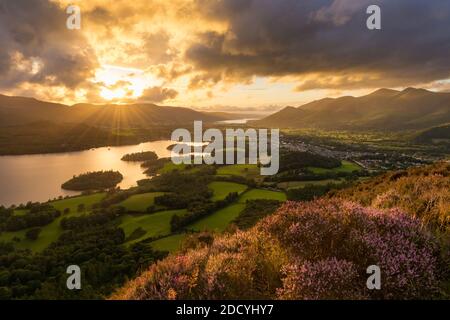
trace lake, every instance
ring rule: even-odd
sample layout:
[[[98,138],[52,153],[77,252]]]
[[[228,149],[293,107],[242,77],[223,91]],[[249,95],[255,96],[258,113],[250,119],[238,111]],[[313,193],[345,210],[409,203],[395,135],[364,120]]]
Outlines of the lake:
[[[121,172],[125,179],[117,186],[125,189],[135,186],[137,181],[146,178],[139,163],[121,161],[122,155],[144,151],[153,151],[160,157],[170,157],[171,152],[166,148],[174,142],[168,140],[143,143],[137,145],[114,147],[104,147],[84,151],[50,154],[10,156],[0,156],[0,205],[8,206],[33,201],[43,202],[61,196],[70,196],[80,194],[76,192],[61,189],[60,185],[74,176],[90,171],[113,170]]]
[[[258,120],[255,118],[251,118],[247,119],[241,119],[229,120],[225,120],[217,121],[218,124],[230,124],[234,125],[239,124],[247,124],[247,122],[253,120]]]

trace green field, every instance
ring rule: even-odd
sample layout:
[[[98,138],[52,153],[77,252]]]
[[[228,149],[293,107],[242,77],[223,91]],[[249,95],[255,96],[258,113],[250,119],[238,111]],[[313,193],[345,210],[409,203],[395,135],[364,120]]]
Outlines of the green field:
[[[247,164],[239,164],[235,165],[226,165],[221,167],[217,169],[217,175],[227,176],[232,175],[247,177],[254,176],[258,176],[260,172],[260,170],[257,165]]]
[[[308,167],[308,169],[312,171],[315,174],[322,174],[334,172],[337,173],[343,172],[341,173],[350,173],[354,171],[361,171],[362,169],[360,166],[355,163],[348,161],[343,160],[342,163],[340,167],[329,169],[314,167]]]
[[[179,250],[182,242],[185,238],[187,234],[177,234],[175,235],[169,236],[155,241],[150,243],[151,247],[156,250],[172,252]]]
[[[171,161],[170,161],[166,163],[165,163],[163,167],[157,172],[161,174],[162,174],[174,171],[175,170],[177,170],[181,171],[185,170],[186,166],[185,164],[178,164],[180,165],[175,164]]]
[[[81,214],[76,212],[79,204],[84,204],[87,210],[91,209],[93,204],[100,202],[106,194],[104,193],[97,193],[90,195],[76,197],[50,202],[50,204],[56,209],[62,211],[67,208],[71,209],[70,210],[70,214],[80,215]],[[70,215],[65,215],[68,216]]]
[[[239,203],[244,203],[248,200],[252,200],[263,199],[271,200],[286,201],[287,199],[286,194],[282,192],[259,189],[253,189],[243,194],[239,199]]]
[[[224,197],[231,192],[238,192],[242,193],[238,201],[203,218],[188,226],[188,228],[197,231],[202,231],[206,230],[219,232],[223,232],[233,219],[234,220],[245,208],[245,203],[247,200],[264,199],[269,199],[282,201],[286,201],[286,195],[282,192],[259,189],[253,189],[245,192],[247,186],[240,184],[228,182],[216,182],[211,183],[209,186],[214,192],[214,199],[218,200]],[[138,216],[128,215],[124,217],[120,226],[123,228],[127,237],[140,227],[148,232],[137,239],[128,243],[133,243],[141,240],[146,237],[159,236],[166,234],[170,234],[170,221],[174,213],[183,214],[187,210],[179,210],[177,211],[168,211],[160,212],[150,215],[140,215]],[[180,244],[185,237],[185,234],[177,234],[157,240],[151,243],[152,247],[158,250],[173,252],[179,249]]]
[[[142,238],[154,237],[159,236],[169,235],[171,231],[170,228],[170,223],[172,216],[176,214],[181,215],[185,214],[187,210],[183,209],[184,210],[177,210],[165,211],[157,212],[152,214],[138,215],[126,215],[121,218],[121,224],[119,225],[124,231],[126,237],[130,236],[137,228],[141,228],[146,231],[146,234],[136,240],[142,240]],[[128,243],[137,242],[134,240]]]
[[[221,232],[226,229],[230,222],[236,218],[245,208],[245,204],[241,203],[236,203],[219,210],[208,216],[194,223],[187,228],[192,229],[198,231],[202,231],[207,230]]]
[[[153,193],[148,193],[133,195],[127,199],[122,202],[118,204],[118,206],[122,206],[126,208],[128,211],[139,212],[146,212],[147,208],[153,205],[154,205],[154,201],[155,197],[160,196],[166,194],[162,192],[151,192]]]
[[[252,189],[242,194],[237,203],[232,204],[224,208],[219,210],[208,216],[192,224],[188,228],[198,231],[209,230],[214,231],[221,232],[226,229],[230,222],[236,218],[245,208],[245,203],[247,200],[268,199],[282,201],[286,201],[286,195],[282,192],[272,191],[260,189]]]
[[[27,214],[30,211],[26,209],[17,209],[13,211],[13,215],[19,216]]]
[[[274,199],[282,201],[286,199],[285,193],[258,189],[254,189],[246,192],[247,186],[242,184],[216,181],[208,185],[214,192],[214,200],[224,199],[231,192],[237,192],[242,194],[237,203],[232,204],[198,221],[189,227],[195,230],[211,230],[222,232],[232,220],[236,218],[245,207],[245,201],[252,199]],[[60,227],[60,222],[63,217],[72,217],[89,213],[93,204],[100,202],[105,195],[104,193],[89,195],[50,202],[54,207],[62,212],[68,207],[69,213],[61,216],[48,225],[43,227],[39,237],[36,241],[27,240],[25,234],[28,229],[15,232],[6,232],[0,235],[0,241],[11,241],[15,236],[21,240],[15,244],[19,248],[30,249],[37,252],[43,250],[51,243],[57,240],[63,231]],[[126,215],[121,218],[119,227],[123,228],[127,238],[137,229],[141,228],[146,232],[137,239],[131,240],[128,244],[138,242],[145,238],[161,236],[170,234],[170,221],[174,214],[183,215],[187,210],[159,211],[152,214]],[[129,210],[138,211],[143,211],[154,202],[154,197],[163,193],[147,193],[133,196],[120,203]],[[152,243],[152,247],[172,252],[178,249],[184,235],[172,235]],[[86,208],[82,213],[77,210],[79,204],[84,204]],[[22,210],[15,214],[26,214]]]
[[[20,238],[20,242],[14,242],[17,248],[26,249],[30,249],[37,252],[45,249],[48,245],[57,240],[63,231],[60,226],[60,221],[65,217],[72,217],[81,215],[89,212],[93,204],[100,202],[105,195],[105,193],[99,193],[91,195],[83,196],[71,198],[50,202],[52,206],[63,213],[64,209],[69,208],[70,210],[69,214],[62,215],[46,226],[42,227],[38,239],[34,241],[26,239],[25,234],[29,229],[27,229],[15,232],[5,232],[0,235],[0,241],[10,242],[15,237]],[[79,204],[85,204],[86,210],[82,212],[77,212],[77,208]]]
[[[212,199],[214,201],[222,200],[226,198],[227,195],[233,192],[237,192],[239,194],[243,193],[247,188],[247,186],[245,185],[232,182],[228,182],[216,181],[215,182],[211,182],[208,186],[208,188],[212,190],[214,193]]]
[[[197,171],[199,170],[200,166],[197,166],[189,167],[185,164],[175,164],[171,161],[164,164],[163,168],[159,169],[158,172],[160,174],[168,173],[177,170],[181,172],[192,173],[198,172]]]
[[[326,180],[308,181],[291,181],[278,183],[276,187],[287,190],[289,189],[300,188],[304,187],[308,185],[326,185],[331,183],[338,184],[343,182],[343,180],[339,179],[324,179]]]

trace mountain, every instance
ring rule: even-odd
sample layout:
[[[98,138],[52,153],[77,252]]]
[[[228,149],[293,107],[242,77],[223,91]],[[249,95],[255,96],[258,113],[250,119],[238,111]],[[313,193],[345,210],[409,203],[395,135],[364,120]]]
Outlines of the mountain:
[[[0,155],[10,155],[75,151],[104,146],[114,146],[130,144],[136,144],[141,142],[168,138],[175,127],[183,127],[191,128],[193,120],[201,120],[205,122],[212,122],[224,120],[223,116],[205,113],[186,108],[159,106],[152,104],[104,105],[83,104],[69,105],[46,102],[31,98],[0,95]]]
[[[278,112],[260,120],[251,122],[252,125],[285,128],[307,128],[331,130],[410,130],[424,129],[445,124],[450,122],[450,93],[436,93],[422,89],[408,88],[402,91],[386,89],[380,89],[366,96],[356,97],[347,96],[338,98],[327,98],[315,101],[296,108],[288,107]]]
[[[415,141],[421,143],[449,144],[450,146],[450,124],[447,124],[447,125],[436,127],[429,129],[426,130],[420,133],[415,137]]]
[[[257,119],[262,118],[261,114],[244,113],[240,113],[217,111],[205,111],[207,112],[202,112],[202,113],[220,118],[221,118],[222,121],[239,120],[246,119]]]
[[[40,121],[79,123],[93,126],[126,128],[135,127],[145,128],[154,125],[175,125],[185,123],[189,123],[195,120],[201,120],[207,122],[225,120],[219,115],[209,114],[196,111],[187,108],[159,106],[152,104],[102,105],[84,104],[78,104],[71,106],[62,104],[52,103],[37,100],[33,98],[15,97],[0,95],[0,126],[7,126],[22,125],[28,123]]]
[[[15,97],[0,95],[0,126],[5,126],[18,125],[26,123],[44,120],[53,120],[57,118],[62,119],[65,113],[64,111],[67,106],[60,104],[45,102],[37,100],[33,98],[19,97]]]

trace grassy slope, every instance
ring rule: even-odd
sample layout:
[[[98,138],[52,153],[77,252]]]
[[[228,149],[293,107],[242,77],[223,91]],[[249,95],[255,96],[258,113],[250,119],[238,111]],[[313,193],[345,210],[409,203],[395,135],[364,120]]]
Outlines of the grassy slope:
[[[217,169],[217,175],[227,176],[229,175],[233,175],[246,177],[255,176],[259,175],[260,171],[260,170],[257,165],[247,164],[238,164],[236,165],[231,165],[223,166]]]
[[[315,167],[309,167],[308,169],[312,171],[312,172],[316,174],[320,174],[332,172],[341,172],[350,173],[354,171],[358,171],[362,170],[360,166],[359,166],[355,163],[348,161],[343,160],[345,161],[342,161],[342,165],[340,167],[332,169],[319,168]]]
[[[154,205],[154,201],[155,197],[160,196],[164,194],[163,192],[154,192],[150,193],[147,193],[134,195],[132,196],[117,205],[125,207],[126,209],[130,211],[141,212],[145,212],[149,206]]]
[[[397,207],[417,217],[422,220],[424,224],[439,225],[450,236],[450,163],[443,162],[421,167],[412,167],[406,170],[388,172],[360,183],[354,186],[337,192],[334,196],[347,200],[358,202],[365,206],[374,206],[380,208],[388,208]]]
[[[248,200],[266,199],[271,200],[285,201],[287,200],[286,195],[282,192],[274,191],[259,189],[253,189],[243,194],[239,199],[239,203],[244,203]]]
[[[65,215],[63,214],[51,223],[41,228],[41,232],[37,240],[33,241],[26,239],[25,234],[28,229],[15,232],[5,232],[0,235],[0,241],[11,241],[15,237],[21,238],[21,241],[15,244],[18,248],[27,249],[38,252],[44,250],[48,245],[57,240],[63,231],[60,226],[60,222],[63,217],[72,217],[81,215],[89,212],[93,204],[98,203],[105,196],[104,192],[91,195],[83,196],[50,202],[51,205],[63,213],[64,209],[69,208],[70,212]],[[79,204],[84,204],[87,210],[83,212],[77,212],[77,208]]]
[[[270,199],[282,201],[286,201],[286,196],[283,192],[279,192],[260,189],[253,189],[243,193],[240,197],[237,202],[217,211],[210,215],[191,224],[188,228],[193,230],[200,231],[207,230],[219,232],[224,231],[231,221],[235,219],[245,208],[245,203],[247,200],[262,199]],[[186,235],[181,234],[177,235],[173,235],[153,242],[151,244],[153,248],[165,251],[174,252],[178,249],[185,236]],[[215,187],[224,189],[225,186],[230,187],[234,185],[238,185],[241,189],[242,185],[219,182],[213,182]],[[131,233],[135,229],[128,231]]]
[[[214,201],[223,200],[229,193],[236,192],[239,194],[243,193],[247,188],[247,186],[245,185],[232,182],[228,182],[214,181],[215,182],[211,182],[208,186],[214,193],[212,199]]]
[[[180,215],[184,214],[187,210],[173,210],[169,211],[163,211],[151,214],[139,215],[126,215],[121,218],[121,224],[119,225],[124,231],[127,238],[135,229],[140,228],[144,229],[147,233],[137,240],[141,240],[144,238],[168,235],[170,234],[170,221],[173,215],[177,214]],[[132,241],[128,243],[136,242]]]
[[[152,248],[156,250],[165,251],[172,252],[170,253],[177,251],[180,247],[182,242],[186,236],[186,234],[176,234],[158,240],[151,243]]]
[[[26,209],[17,209],[15,210],[14,210],[13,214],[17,216],[21,216],[26,214],[30,211]]]
[[[279,192],[260,189],[252,189],[242,194],[237,203],[232,204],[196,222],[189,226],[189,228],[197,231],[208,230],[221,232],[226,229],[230,222],[236,218],[243,211],[245,207],[245,202],[248,200],[265,199],[269,199],[282,201],[286,201],[286,196],[283,192]]]
[[[245,204],[241,203],[235,203],[217,211],[214,213],[196,222],[189,226],[189,228],[195,230],[199,231],[208,230],[212,231],[221,232],[227,227],[230,222],[236,218],[245,207]]]
[[[162,168],[157,172],[161,174],[172,172],[171,171],[177,170],[181,171],[185,169],[186,167],[186,165],[185,164],[181,164],[177,165],[170,161],[164,164],[163,168]]]

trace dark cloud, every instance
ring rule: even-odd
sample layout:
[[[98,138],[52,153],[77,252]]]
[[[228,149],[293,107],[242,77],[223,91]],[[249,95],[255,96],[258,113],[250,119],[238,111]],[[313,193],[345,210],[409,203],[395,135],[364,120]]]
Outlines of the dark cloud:
[[[97,65],[97,61],[94,53],[83,37],[81,31],[71,30],[66,29],[66,20],[68,16],[62,8],[47,0],[0,0],[0,88],[12,88],[24,82],[35,83],[51,86],[64,86],[72,89],[83,83],[92,75],[94,70]]]
[[[97,6],[91,10],[87,12],[86,11],[86,16],[89,20],[91,22],[98,24],[113,26],[118,25],[120,21],[120,19],[119,18],[114,16],[108,9],[103,7]]]
[[[204,77],[220,74],[222,78],[248,78],[254,76],[280,76],[291,75],[307,79],[305,84],[299,86],[300,90],[319,88],[353,88],[386,85],[393,86],[398,85],[402,86],[448,78],[450,73],[450,0],[357,0],[220,0],[197,0],[198,7],[206,18],[226,22],[228,27],[225,33],[207,32],[201,34],[196,42],[189,47],[185,55],[198,69],[205,72]],[[371,31],[366,28],[366,8],[372,4],[378,4],[382,10],[382,31]]]
[[[178,94],[177,90],[167,88],[159,87],[152,87],[145,90],[139,99],[140,101],[147,102],[155,103],[162,102],[166,100],[175,98]]]

